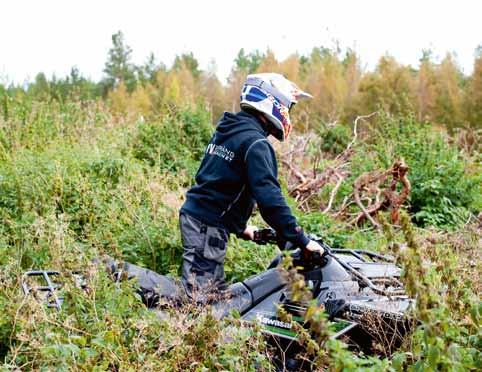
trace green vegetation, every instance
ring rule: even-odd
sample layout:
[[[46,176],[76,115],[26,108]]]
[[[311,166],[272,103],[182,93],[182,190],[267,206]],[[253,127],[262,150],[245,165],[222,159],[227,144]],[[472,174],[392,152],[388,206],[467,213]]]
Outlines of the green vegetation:
[[[97,85],[83,78],[74,69],[68,78],[49,81],[41,76],[26,89],[0,86],[0,331],[0,359],[3,370],[270,370],[270,353],[257,325],[247,326],[235,318],[217,323],[208,309],[184,309],[174,313],[170,323],[145,308],[130,282],[116,284],[91,262],[104,254],[177,276],[182,252],[176,217],[213,129],[212,122],[222,109],[230,108],[229,91],[212,76],[200,71],[192,54],[180,56],[171,70],[155,64],[153,57],[145,66],[132,66],[121,35],[117,35],[106,67],[107,79]],[[318,48],[308,57],[296,57],[279,64],[271,54],[239,52],[231,88],[248,72],[269,69],[284,71],[317,96],[313,103],[298,107],[298,136],[313,136],[305,158],[321,158],[316,167],[324,169],[352,140],[351,120],[354,114],[381,108],[385,110],[359,128],[359,136],[353,147],[348,172],[334,201],[334,211],[353,190],[353,181],[363,172],[387,168],[400,157],[410,166],[411,193],[398,227],[384,222],[380,232],[367,224],[357,227],[331,213],[295,211],[306,231],[323,235],[331,245],[394,253],[404,269],[404,280],[409,294],[417,299],[415,314],[421,324],[397,351],[380,339],[375,358],[351,353],[342,342],[329,340],[330,328],[323,312],[313,306],[307,315],[315,332],[301,339],[318,367],[333,370],[478,370],[482,369],[480,251],[481,176],[476,123],[480,123],[479,54],[475,74],[460,84],[479,93],[454,97],[436,94],[422,111],[401,81],[414,78],[414,74],[387,57],[375,72],[360,77],[355,54],[349,54],[341,60],[334,51]],[[59,312],[23,295],[20,286],[21,273],[33,268],[58,269],[67,277],[64,308]],[[262,270],[276,254],[278,248],[253,244],[231,238],[226,265],[227,278],[234,282]],[[448,60],[439,66],[427,59],[417,75],[449,74],[453,72]],[[89,291],[78,290],[70,273],[80,269],[86,274]],[[360,86],[338,85],[348,76],[358,76]],[[315,199],[326,204],[329,194],[323,189]],[[471,123],[472,129],[456,132],[459,123]],[[443,85],[438,78],[426,86],[437,89]],[[286,185],[287,169],[280,167],[282,183]],[[473,108],[452,116],[463,105]],[[348,100],[350,88],[358,92]],[[258,214],[253,222],[262,224]],[[296,210],[296,201],[288,200]]]

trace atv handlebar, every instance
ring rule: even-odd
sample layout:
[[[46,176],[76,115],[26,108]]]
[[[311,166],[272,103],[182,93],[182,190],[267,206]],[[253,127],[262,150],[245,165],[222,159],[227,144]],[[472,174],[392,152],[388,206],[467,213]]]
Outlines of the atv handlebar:
[[[403,290],[388,290],[379,287],[369,278],[348,263],[341,260],[335,254],[337,250],[333,250],[330,246],[319,237],[311,236],[310,238],[320,244],[325,251],[321,256],[319,252],[314,252],[309,250],[304,247],[296,247],[293,243],[288,242],[277,235],[275,230],[268,228],[255,231],[253,241],[258,244],[264,245],[270,243],[277,243],[281,250],[292,250],[291,255],[294,266],[299,266],[303,267],[303,271],[309,271],[326,264],[328,256],[337,261],[342,267],[367,286],[372,289],[375,293],[387,296],[403,295],[406,292]],[[384,260],[391,262],[388,258],[371,252],[362,251],[357,252],[368,254]]]
[[[294,261],[295,265],[299,264],[306,268],[311,268],[314,266],[322,265],[325,260],[324,256],[331,251],[331,248],[319,238],[313,237],[310,239],[314,240],[322,246],[324,250],[324,254],[321,255],[319,252],[309,250],[304,247],[300,247],[290,242],[285,240],[278,235],[274,229],[268,228],[258,230],[254,231],[254,236],[253,241],[257,244],[261,245],[272,244],[277,244],[280,249],[284,251],[293,251],[291,255]]]
[[[265,245],[269,243],[274,244],[279,244],[281,241],[277,234],[275,230],[270,228],[265,228],[263,229],[255,230],[254,233],[253,241],[257,244],[261,245]]]
[[[294,244],[284,239],[278,235],[274,229],[268,228],[258,230],[254,231],[254,236],[253,241],[257,244],[261,245],[272,244],[277,244],[280,249],[284,251],[285,250],[293,250],[297,248],[304,249],[306,247],[298,247]]]
[[[256,244],[262,245],[271,244],[277,244],[281,250],[291,250],[299,248],[305,251],[306,247],[300,247],[282,238],[278,235],[274,229],[270,228],[265,228],[254,231],[254,235],[253,240]],[[321,245],[325,251],[331,251],[331,247],[328,246],[322,239],[318,237],[310,236],[310,239],[315,241]]]

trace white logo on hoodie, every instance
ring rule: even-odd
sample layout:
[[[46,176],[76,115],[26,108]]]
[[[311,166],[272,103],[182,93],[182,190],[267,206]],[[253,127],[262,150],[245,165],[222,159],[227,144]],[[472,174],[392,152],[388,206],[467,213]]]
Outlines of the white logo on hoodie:
[[[207,154],[212,155],[218,156],[227,161],[230,162],[234,159],[235,155],[235,153],[224,146],[220,145],[210,144],[208,144],[206,151]]]

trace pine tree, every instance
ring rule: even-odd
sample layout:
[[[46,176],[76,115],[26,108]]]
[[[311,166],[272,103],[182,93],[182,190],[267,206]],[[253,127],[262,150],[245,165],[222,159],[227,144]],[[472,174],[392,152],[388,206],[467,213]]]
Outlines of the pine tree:
[[[165,70],[165,66],[161,63],[157,63],[154,53],[151,52],[148,57],[146,62],[140,66],[136,66],[136,71],[138,79],[141,84],[154,83],[156,79],[157,72],[161,70]]]
[[[197,60],[194,56],[192,52],[188,53],[185,53],[180,56],[176,56],[173,67],[173,69],[179,71],[186,70],[190,71],[191,75],[195,78],[199,78],[201,72],[199,69],[199,64]]]
[[[242,71],[248,74],[254,73],[259,67],[262,61],[266,57],[262,53],[257,50],[253,52],[246,54],[244,48],[241,48],[238,53],[237,57],[234,61],[235,66],[234,67],[235,70]]]
[[[112,35],[112,46],[108,53],[108,58],[105,64],[104,72],[106,76],[103,82],[104,87],[106,91],[118,86],[122,80],[123,81],[128,91],[133,91],[136,85],[136,77],[134,72],[135,68],[131,62],[132,49],[124,43],[124,34],[119,30],[116,34]]]

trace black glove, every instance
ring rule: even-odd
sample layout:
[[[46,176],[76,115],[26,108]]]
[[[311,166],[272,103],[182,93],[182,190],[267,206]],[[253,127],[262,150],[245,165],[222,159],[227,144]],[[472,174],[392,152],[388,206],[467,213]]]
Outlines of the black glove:
[[[337,316],[341,314],[346,310],[347,306],[346,301],[342,299],[335,299],[333,300],[327,300],[324,305],[325,306],[325,310],[328,314],[329,316],[329,320],[332,321]]]

